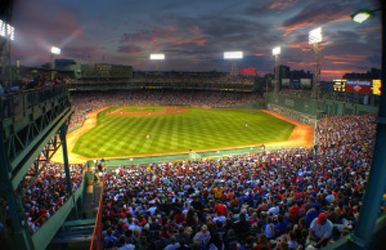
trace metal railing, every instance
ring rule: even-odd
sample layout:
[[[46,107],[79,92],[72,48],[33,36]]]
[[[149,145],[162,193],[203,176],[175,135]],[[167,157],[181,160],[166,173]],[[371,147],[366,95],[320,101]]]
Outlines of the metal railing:
[[[97,212],[95,224],[92,238],[90,248],[90,250],[99,250],[101,249],[102,237],[102,223],[103,203],[103,199],[104,189],[105,181],[104,183],[104,178],[103,176],[102,182],[103,182],[99,201],[98,212]]]

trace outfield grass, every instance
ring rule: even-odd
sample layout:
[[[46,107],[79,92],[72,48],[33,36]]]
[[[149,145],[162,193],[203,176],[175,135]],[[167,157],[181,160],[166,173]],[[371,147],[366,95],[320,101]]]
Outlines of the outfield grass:
[[[128,107],[125,107],[121,109],[121,111],[126,112],[161,112],[165,111],[165,109],[161,107],[157,106],[132,106]]]
[[[170,115],[156,116],[98,116],[97,126],[79,138],[72,152],[86,157],[95,158],[171,152],[217,148],[257,144],[287,140],[295,126],[277,118],[257,110],[210,109],[190,108],[188,112]],[[151,134],[151,139],[146,138],[147,133]],[[248,127],[244,126],[247,121]]]

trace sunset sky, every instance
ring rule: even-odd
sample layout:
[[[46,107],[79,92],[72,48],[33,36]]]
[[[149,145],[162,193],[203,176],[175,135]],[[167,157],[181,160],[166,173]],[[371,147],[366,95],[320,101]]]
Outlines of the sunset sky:
[[[322,25],[324,38],[322,43],[321,78],[327,81],[340,77],[346,72],[364,72],[373,67],[380,68],[381,56],[381,43],[380,12],[376,12],[375,17],[361,24],[352,22],[350,15],[361,8],[378,9],[378,1],[373,0],[204,0],[185,1],[181,0],[110,0],[106,1],[92,0],[31,0],[29,1],[15,1],[13,16],[13,25],[16,31],[16,38],[12,45],[12,59],[20,59],[22,65],[37,66],[50,61],[50,47],[54,45],[62,49],[62,54],[58,57],[74,59],[78,63],[107,63],[131,65],[137,70],[154,70],[156,66],[149,58],[150,53],[164,53],[167,59],[162,63],[161,70],[201,71],[230,71],[231,63],[223,59],[223,51],[242,50],[245,57],[237,62],[238,67],[248,68],[255,67],[259,75],[273,72],[274,60],[272,49],[277,46],[282,46],[281,63],[297,70],[303,69],[313,71],[313,49],[308,43],[308,32]]]

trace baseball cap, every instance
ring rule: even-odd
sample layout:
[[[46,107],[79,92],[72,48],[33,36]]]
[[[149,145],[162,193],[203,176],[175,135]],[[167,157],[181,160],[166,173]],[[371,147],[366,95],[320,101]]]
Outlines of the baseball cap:
[[[323,224],[325,223],[327,219],[327,215],[324,213],[320,213],[318,217],[317,222],[319,224]]]

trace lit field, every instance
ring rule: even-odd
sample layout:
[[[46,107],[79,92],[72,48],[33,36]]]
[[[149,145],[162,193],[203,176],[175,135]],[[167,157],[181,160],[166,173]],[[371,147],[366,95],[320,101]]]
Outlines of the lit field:
[[[120,109],[121,111],[126,112],[160,112],[164,111],[164,108],[157,106],[130,106],[132,107],[127,107]]]
[[[187,112],[175,114],[152,116],[125,116],[105,115],[106,111],[111,112],[121,107],[108,109],[98,114],[97,126],[78,138],[72,152],[90,158],[114,157],[153,154],[187,151],[191,149],[196,150],[222,148],[282,141],[288,140],[295,126],[289,123],[265,113],[255,110],[209,109],[189,108]],[[147,133],[151,135],[150,139],[145,138]],[[142,112],[149,112],[146,107]],[[130,112],[140,112],[140,110],[134,110]],[[244,126],[247,121],[248,127]]]

